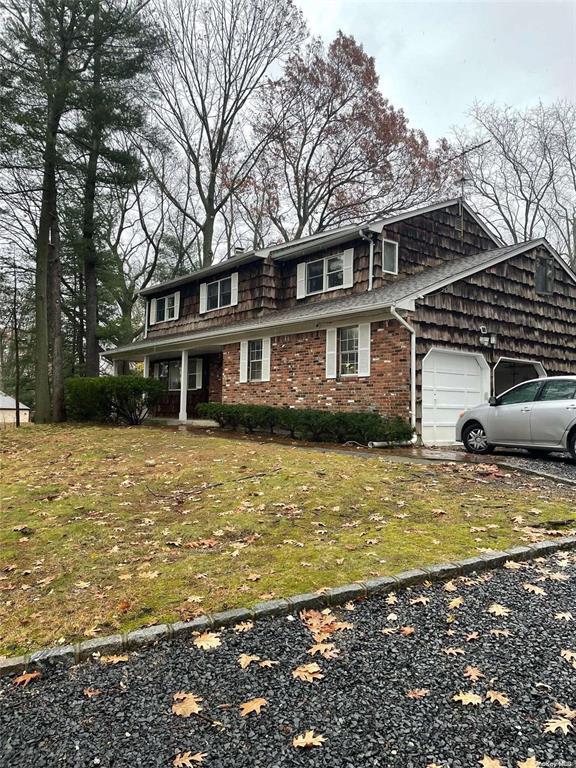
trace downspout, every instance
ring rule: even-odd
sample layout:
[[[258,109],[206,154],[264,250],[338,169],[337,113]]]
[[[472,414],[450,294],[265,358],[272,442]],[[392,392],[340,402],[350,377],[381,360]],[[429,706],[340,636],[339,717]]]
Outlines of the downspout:
[[[410,401],[411,423],[414,433],[411,442],[416,443],[418,439],[416,432],[417,421],[416,420],[416,331],[414,327],[397,312],[395,304],[390,307],[390,314],[404,327],[409,331],[410,335]],[[386,443],[370,442],[368,447],[385,447]]]
[[[150,301],[146,298],[145,297],[144,302],[145,319],[144,334],[144,339],[146,339],[148,335],[148,323],[149,311],[149,307]]]
[[[374,238],[370,235],[366,235],[364,229],[360,228],[358,232],[360,237],[365,240],[369,242],[369,267],[368,286],[367,290],[371,291],[373,287],[374,256]]]

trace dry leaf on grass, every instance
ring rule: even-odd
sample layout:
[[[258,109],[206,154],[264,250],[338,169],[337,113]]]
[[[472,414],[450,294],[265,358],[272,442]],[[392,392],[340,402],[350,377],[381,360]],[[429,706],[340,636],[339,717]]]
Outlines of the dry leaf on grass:
[[[129,661],[129,657],[126,653],[122,655],[108,655],[100,656],[100,663],[110,665],[115,665],[121,663]]]
[[[315,735],[313,730],[309,730],[302,734],[293,738],[293,746],[296,748],[309,748],[317,746],[321,746],[327,739],[322,735]]]
[[[13,682],[15,686],[20,686],[26,687],[32,680],[37,679],[41,677],[41,671],[35,671],[33,672],[26,672],[14,678]]]
[[[207,753],[196,752],[193,756],[190,750],[181,754],[177,754],[173,762],[174,768],[192,768],[194,763],[198,764],[204,761],[204,759],[207,755]]]
[[[320,679],[324,677],[321,673],[321,667],[316,663],[309,663],[311,664],[302,665],[293,670],[292,675],[295,679],[299,679],[306,682],[312,682]]]
[[[210,632],[204,632],[195,637],[194,641],[194,645],[204,650],[208,650],[216,648],[221,645],[220,635],[218,633]]]
[[[499,703],[503,707],[508,707],[510,704],[510,699],[504,694],[500,692],[493,690],[487,690],[486,697],[493,703]]]
[[[463,706],[468,705],[472,705],[477,706],[481,704],[483,700],[481,696],[471,691],[465,692],[460,691],[459,693],[455,694],[452,698],[453,701],[461,702]]]
[[[573,727],[569,719],[561,717],[548,720],[545,725],[544,733],[554,733],[560,730],[565,735],[567,735],[569,730]]]
[[[172,706],[172,711],[174,715],[187,718],[193,714],[197,714],[203,709],[199,704],[202,698],[191,693],[181,691],[174,694],[173,696],[174,702]]]
[[[268,702],[265,698],[256,698],[249,701],[240,704],[240,713],[242,717],[246,717],[251,713],[260,714],[261,709],[263,706],[267,706]]]
[[[255,582],[261,579],[261,575],[257,573],[251,573],[246,576],[247,580]]]

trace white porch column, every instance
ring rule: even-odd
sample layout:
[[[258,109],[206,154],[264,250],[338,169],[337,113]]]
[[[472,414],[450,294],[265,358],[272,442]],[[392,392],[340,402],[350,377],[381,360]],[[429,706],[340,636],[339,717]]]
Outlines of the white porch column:
[[[187,401],[188,379],[188,350],[183,350],[181,357],[181,369],[180,398],[180,405],[179,420],[182,422],[186,422],[187,418]]]
[[[149,378],[150,372],[150,361],[149,356],[144,356],[143,361],[143,374],[144,378]]]
[[[112,375],[115,376],[119,376],[120,370],[121,361],[120,360],[114,359],[112,362]]]

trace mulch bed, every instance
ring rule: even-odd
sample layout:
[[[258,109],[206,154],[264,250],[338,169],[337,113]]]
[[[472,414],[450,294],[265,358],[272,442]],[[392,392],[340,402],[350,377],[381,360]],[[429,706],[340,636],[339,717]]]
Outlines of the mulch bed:
[[[188,751],[190,760],[179,765],[196,765],[193,756],[211,768],[271,768],[279,766],[309,766],[331,768],[472,768],[485,765],[491,768],[574,768],[576,764],[576,553],[562,552],[549,558],[472,577],[406,590],[393,597],[379,596],[327,613],[260,621],[242,631],[231,629],[217,633],[217,647],[205,651],[190,640],[164,643],[114,663],[95,660],[69,669],[55,669],[23,686],[7,678],[0,681],[0,766],[141,767],[171,766]],[[191,693],[202,698],[200,711],[184,718],[172,712],[175,692]],[[326,739],[319,747],[295,748],[292,739],[310,730]],[[316,662],[323,677],[309,682],[293,677],[296,668]],[[306,653],[316,643],[331,644],[340,652],[336,659]],[[267,700],[259,714],[240,715],[240,704],[259,698]],[[256,656],[244,670],[238,662],[241,653]],[[458,694],[474,694],[471,704],[452,698]],[[259,666],[263,659],[280,663]]]

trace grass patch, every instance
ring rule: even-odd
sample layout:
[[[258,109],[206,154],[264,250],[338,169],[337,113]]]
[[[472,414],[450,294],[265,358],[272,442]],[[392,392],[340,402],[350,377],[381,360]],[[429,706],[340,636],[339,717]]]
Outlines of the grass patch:
[[[544,536],[547,521],[575,519],[574,490],[518,473],[491,472],[482,464],[399,464],[382,457],[373,458],[148,427],[29,426],[2,433],[2,475],[0,533],[0,653],[13,654],[42,646],[167,621],[330,586],[508,546]]]

